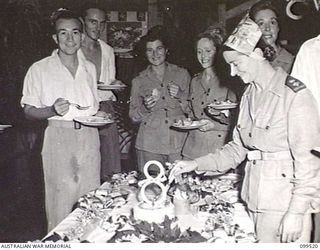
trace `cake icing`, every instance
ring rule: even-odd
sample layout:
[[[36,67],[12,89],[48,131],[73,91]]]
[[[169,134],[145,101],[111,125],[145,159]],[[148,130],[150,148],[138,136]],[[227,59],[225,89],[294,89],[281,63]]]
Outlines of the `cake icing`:
[[[141,220],[146,221],[150,223],[160,223],[164,221],[165,217],[166,216],[167,216],[171,219],[175,217],[175,211],[174,206],[171,202],[167,202],[163,207],[155,207],[143,202],[139,202],[133,209],[134,218],[137,220]]]

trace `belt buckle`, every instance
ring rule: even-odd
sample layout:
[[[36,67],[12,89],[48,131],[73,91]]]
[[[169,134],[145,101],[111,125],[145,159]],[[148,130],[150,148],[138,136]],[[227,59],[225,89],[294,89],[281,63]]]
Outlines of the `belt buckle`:
[[[81,124],[79,122],[75,121],[74,122],[74,129],[76,130],[81,129]]]

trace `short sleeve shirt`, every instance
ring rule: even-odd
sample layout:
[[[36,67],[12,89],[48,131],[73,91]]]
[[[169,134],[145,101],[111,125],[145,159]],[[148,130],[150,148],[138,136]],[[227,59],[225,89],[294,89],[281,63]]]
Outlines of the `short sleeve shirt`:
[[[48,119],[71,120],[78,116],[84,116],[93,115],[97,112],[99,107],[97,93],[97,88],[96,71],[94,65],[88,61],[78,56],[79,62],[77,71],[74,77],[62,63],[58,55],[57,50],[55,50],[52,55],[41,60],[33,64],[29,69],[24,79],[23,94],[21,101],[22,107],[26,104],[33,106],[37,108],[42,108],[53,105],[57,98],[64,98],[70,102],[78,104],[82,106],[90,106],[90,108],[86,110],[79,110],[72,106],[70,106],[67,114],[62,117],[60,116],[55,116]]]

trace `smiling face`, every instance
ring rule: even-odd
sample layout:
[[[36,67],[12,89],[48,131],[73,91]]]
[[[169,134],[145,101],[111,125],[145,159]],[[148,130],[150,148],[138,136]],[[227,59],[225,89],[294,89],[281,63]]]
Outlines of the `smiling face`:
[[[86,11],[86,15],[84,19],[85,29],[86,35],[93,40],[95,40],[95,41],[99,39],[101,35],[101,32],[103,32],[106,23],[105,12],[99,9],[91,8],[93,9],[89,9]]]
[[[231,69],[231,76],[239,76],[245,84],[252,82],[256,79],[257,73],[256,61],[252,58],[248,56],[233,50],[234,51],[224,51],[223,54],[225,61],[230,65]]]
[[[262,37],[265,42],[270,45],[275,46],[278,37],[279,29],[279,25],[277,19],[276,13],[273,11],[269,9],[265,9],[257,12],[254,18],[255,18],[255,22],[257,23],[260,28],[262,32]]]
[[[64,54],[67,55],[72,55],[76,54],[81,45],[81,41],[83,40],[83,35],[81,32],[81,23],[76,19],[64,19],[62,18],[57,20],[55,25],[56,29],[56,33],[52,36],[54,40],[58,46],[59,50],[59,52]]]
[[[146,56],[150,64],[154,66],[159,66],[163,64],[166,60],[167,49],[166,48],[163,43],[159,40],[154,40],[156,41],[147,42],[146,45]]]
[[[197,43],[197,58],[199,62],[204,69],[208,68],[212,66],[214,62],[214,57],[216,53],[216,48],[211,40],[207,38],[201,38]]]

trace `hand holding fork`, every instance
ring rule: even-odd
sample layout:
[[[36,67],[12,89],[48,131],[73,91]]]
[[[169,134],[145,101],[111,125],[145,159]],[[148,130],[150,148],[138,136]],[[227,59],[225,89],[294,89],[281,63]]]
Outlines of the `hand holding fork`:
[[[58,98],[56,100],[52,106],[53,111],[58,115],[60,116],[64,116],[69,110],[69,107],[70,105],[75,107],[79,110],[85,110],[89,108],[91,106],[80,106],[80,105],[75,103],[71,103],[67,100],[63,98]]]
[[[91,107],[89,106],[80,106],[80,105],[75,103],[71,103],[69,102],[70,105],[75,107],[79,110],[87,110],[87,109]]]

